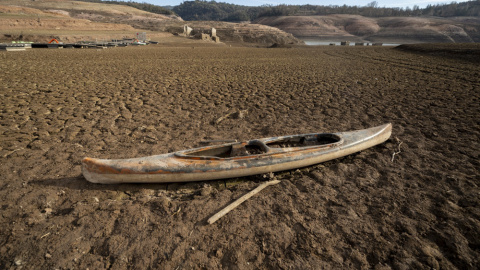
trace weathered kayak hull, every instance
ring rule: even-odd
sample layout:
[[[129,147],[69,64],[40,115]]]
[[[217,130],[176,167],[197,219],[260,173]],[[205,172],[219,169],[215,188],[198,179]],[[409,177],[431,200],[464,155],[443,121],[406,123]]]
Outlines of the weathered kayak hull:
[[[89,182],[106,184],[129,183],[157,183],[203,181],[247,176],[287,170],[309,166],[358,152],[384,142],[390,137],[392,128],[391,123],[367,129],[348,132],[308,134],[268,138],[239,143],[234,143],[198,148],[160,155],[138,158],[113,160],[86,158],[82,161],[82,173]],[[235,148],[250,149],[259,149],[260,153],[256,154],[234,155]],[[284,142],[297,141],[306,144],[313,141],[314,145],[287,147],[280,145]],[[318,142],[325,139],[332,140],[325,143]]]

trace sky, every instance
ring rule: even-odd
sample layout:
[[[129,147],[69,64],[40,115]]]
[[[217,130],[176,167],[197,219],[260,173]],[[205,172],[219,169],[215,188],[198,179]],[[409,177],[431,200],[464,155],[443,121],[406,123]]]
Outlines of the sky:
[[[217,2],[221,2],[248,6],[277,5],[281,4],[298,5],[310,4],[313,5],[338,5],[340,6],[344,4],[351,6],[365,6],[374,0],[326,0],[214,0]],[[404,8],[408,7],[412,8],[415,4],[421,8],[425,8],[429,4],[435,5],[436,4],[447,4],[453,1],[420,0],[377,0],[378,7],[400,7]],[[181,4],[185,0],[133,0],[136,2],[144,2],[162,6],[173,6]],[[469,0],[458,0],[454,2],[465,2]]]

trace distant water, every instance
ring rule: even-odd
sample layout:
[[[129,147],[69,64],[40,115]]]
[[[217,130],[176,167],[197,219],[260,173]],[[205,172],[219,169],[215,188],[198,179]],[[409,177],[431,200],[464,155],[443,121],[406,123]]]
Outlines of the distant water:
[[[335,44],[336,46],[340,46],[341,44],[341,42],[331,41],[320,40],[310,39],[306,39],[302,41],[304,41],[306,45],[313,46],[327,46],[331,44]],[[383,43],[383,46],[397,46],[401,44],[387,43]],[[355,46],[355,42],[350,42],[350,46]],[[372,43],[367,43],[370,45],[372,45]],[[366,45],[366,42],[365,43]]]

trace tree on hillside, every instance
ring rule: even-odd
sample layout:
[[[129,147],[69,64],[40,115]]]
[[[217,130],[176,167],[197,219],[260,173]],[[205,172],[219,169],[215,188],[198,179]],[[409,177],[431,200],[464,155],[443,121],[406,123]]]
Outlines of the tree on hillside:
[[[279,5],[277,6],[264,6],[264,7],[263,11],[259,14],[259,17],[266,16],[288,16],[293,15],[298,13],[299,7],[297,6],[283,5]]]
[[[246,21],[250,21],[250,17],[249,16],[245,10],[237,10],[227,16],[225,20],[227,21],[234,22]]]
[[[81,1],[112,4],[126,5],[154,13],[165,14],[177,14],[185,20],[242,21],[252,21],[263,16],[319,15],[340,14],[360,15],[368,17],[411,16],[439,16],[443,17],[458,16],[480,16],[480,0],[475,0],[461,3],[453,2],[443,5],[428,5],[425,9],[420,9],[417,4],[410,8],[393,8],[379,7],[378,1],[373,1],[364,6],[331,5],[327,6],[313,5],[277,5],[279,6],[266,5],[255,7],[244,6],[213,1],[200,0],[186,1],[170,10],[151,4],[128,1],[128,2],[109,0],[76,0]]]
[[[373,1],[369,3],[365,6],[372,8],[377,8],[378,6],[378,2],[377,1]]]
[[[202,1],[196,0],[194,1],[186,1],[179,5],[174,7],[173,11],[183,18],[185,20],[203,20],[205,21],[212,20],[214,21],[227,20],[230,16],[231,18],[240,16],[247,15],[247,7],[224,3],[218,3],[214,1],[206,2],[208,1]],[[240,11],[244,11],[244,14],[239,13]],[[234,15],[235,11],[238,14]],[[246,19],[249,20],[250,18]]]

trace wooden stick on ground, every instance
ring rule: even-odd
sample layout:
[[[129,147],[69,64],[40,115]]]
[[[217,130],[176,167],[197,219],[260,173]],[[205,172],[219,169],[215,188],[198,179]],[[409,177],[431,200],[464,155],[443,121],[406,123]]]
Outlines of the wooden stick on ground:
[[[217,213],[207,220],[208,224],[212,224],[242,203],[250,198],[265,188],[271,185],[274,185],[280,183],[280,180],[270,180],[272,181],[265,182],[253,190],[244,195]]]
[[[236,112],[232,112],[227,114],[226,115],[219,118],[215,121],[216,126],[217,125],[222,121],[228,118]]]
[[[396,140],[398,144],[398,151],[395,151],[394,149],[394,154],[393,152],[391,162],[393,162],[395,157],[395,155],[397,155],[402,152],[400,146],[401,146],[403,142],[399,139],[397,138],[399,137],[395,137]]]

